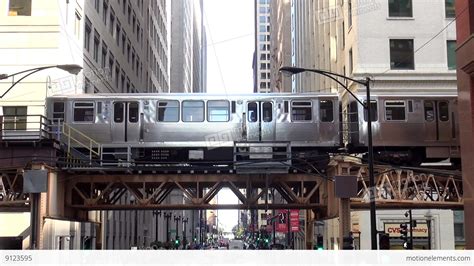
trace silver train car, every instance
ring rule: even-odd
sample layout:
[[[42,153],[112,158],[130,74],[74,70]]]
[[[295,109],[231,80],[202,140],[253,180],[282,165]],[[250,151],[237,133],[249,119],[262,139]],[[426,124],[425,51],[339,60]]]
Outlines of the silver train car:
[[[47,117],[56,123],[65,123],[103,145],[103,161],[131,160],[135,165],[168,164],[185,162],[222,165],[248,161],[273,161],[294,165],[316,165],[321,168],[325,167],[329,159],[328,152],[335,152],[342,144],[339,101],[337,94],[258,94],[236,95],[178,94],[86,94],[69,96],[53,96],[47,98],[46,109]],[[128,154],[126,158],[122,155],[126,150]]]
[[[458,164],[460,159],[460,146],[458,124],[457,99],[456,95],[395,95],[375,95],[371,96],[373,135],[374,156],[375,160],[389,163],[413,165],[419,165],[423,162],[439,161],[450,157],[452,163]],[[342,111],[348,126],[347,134],[344,141],[351,152],[367,151],[367,113],[359,103],[352,99]],[[365,96],[358,95],[359,99],[367,100]]]

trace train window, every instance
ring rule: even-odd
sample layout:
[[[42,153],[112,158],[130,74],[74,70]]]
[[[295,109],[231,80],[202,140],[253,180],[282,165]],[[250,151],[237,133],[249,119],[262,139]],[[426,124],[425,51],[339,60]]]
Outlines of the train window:
[[[371,121],[377,121],[378,119],[378,111],[377,102],[373,100],[371,100],[371,117]],[[367,109],[364,108],[364,120],[367,121]],[[366,103],[368,102],[364,101],[364,105],[368,104]]]
[[[320,107],[320,121],[323,122],[331,122],[334,120],[333,109],[333,102],[330,100],[321,100],[319,101]]]
[[[424,104],[424,110],[425,120],[429,122],[435,121],[434,120],[434,105],[433,101],[425,101]]]
[[[102,114],[102,102],[97,102],[97,114]]]
[[[288,101],[284,101],[284,113],[288,113],[289,111],[289,106]]]
[[[385,101],[385,120],[388,121],[401,121],[406,119],[406,105],[405,101]]]
[[[438,103],[438,107],[439,111],[438,114],[439,118],[438,119],[443,122],[449,121],[449,106],[448,102],[444,101],[442,101]]]
[[[93,122],[94,120],[94,103],[92,102],[75,102],[74,105],[74,122]]]
[[[124,103],[122,102],[115,102],[114,105],[114,122],[117,123],[122,123],[124,120]]]
[[[232,113],[236,113],[236,103],[237,102],[233,101],[231,103],[231,111]]]
[[[262,105],[262,112],[263,116],[262,118],[263,122],[271,122],[273,118],[272,117],[272,110],[273,112],[272,103],[270,102],[264,102]]]
[[[53,120],[58,121],[63,121],[65,116],[65,106],[64,102],[54,102],[53,105]]]
[[[312,103],[308,101],[309,102],[293,102],[291,103],[292,111],[291,110],[292,117],[292,121],[311,121],[312,119]]]
[[[256,122],[257,120],[257,115],[258,107],[257,103],[253,102],[249,102],[251,103],[248,103],[248,121],[251,122]]]
[[[410,100],[408,102],[408,111],[409,113],[413,112],[413,102],[414,101]]]
[[[204,102],[202,101],[183,101],[182,104],[182,112],[183,116],[182,120],[185,122],[203,122],[204,120]]]
[[[158,104],[157,113],[158,119],[156,119],[160,122],[178,122],[179,120],[179,102],[177,101],[159,101]]]
[[[209,122],[225,122],[229,121],[229,102],[224,100],[211,100],[207,102],[207,108],[208,108],[207,112],[208,116],[207,118]]]
[[[139,119],[139,106],[137,102],[132,102],[128,104],[129,109],[129,113],[128,111],[129,117],[129,122],[133,123],[137,123]]]

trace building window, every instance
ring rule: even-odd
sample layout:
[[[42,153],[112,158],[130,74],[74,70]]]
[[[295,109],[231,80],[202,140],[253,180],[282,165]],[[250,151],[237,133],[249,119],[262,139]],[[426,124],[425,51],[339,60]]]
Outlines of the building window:
[[[114,63],[115,59],[113,54],[109,50],[109,62],[107,72],[109,76],[108,79],[111,80],[113,75],[113,71]]]
[[[457,69],[456,68],[456,41],[447,41],[447,55],[448,69],[453,70]]]
[[[312,104],[310,101],[304,102],[297,101],[299,102],[292,102],[291,105],[291,113],[292,121],[311,121],[312,119]]]
[[[93,122],[94,116],[94,103],[92,102],[75,102],[74,105],[74,113],[73,118],[74,116],[74,122]]]
[[[177,101],[160,101],[158,102],[157,115],[157,121],[160,122],[178,122],[179,120],[179,102]]]
[[[27,126],[27,107],[25,106],[7,106],[9,107],[4,106],[3,109],[4,129],[7,130],[26,130]]]
[[[103,1],[103,13],[102,13],[103,15],[102,16],[104,24],[105,25],[107,25],[108,13],[108,3],[107,1]]]
[[[118,19],[117,20],[115,34],[116,44],[119,49],[120,47],[121,25]]]
[[[9,10],[8,15],[11,16],[31,16],[31,11],[32,1],[30,0],[10,0],[9,3]]]
[[[320,121],[323,122],[331,122],[334,120],[333,107],[333,102],[330,100],[321,100],[319,101],[320,107]]]
[[[414,56],[413,39],[391,39],[390,42],[390,61],[391,59],[390,65],[391,69],[396,70],[402,69],[414,70]]]
[[[211,100],[207,102],[208,114],[208,121],[213,122],[225,122],[229,121],[229,102],[224,100],[218,101],[220,100]]]
[[[406,118],[406,106],[405,101],[385,101],[385,120],[388,121],[404,121]]]
[[[95,0],[94,6],[97,12],[99,13],[100,11],[100,0]]]
[[[204,102],[202,101],[183,101],[182,106],[183,111],[182,109],[183,119],[182,117],[183,122],[203,122],[204,120]]]
[[[412,5],[412,1],[410,0],[389,0],[389,17],[412,17],[413,15]]]
[[[348,0],[348,27],[350,28],[352,25],[352,1],[350,0]]]
[[[94,40],[93,53],[93,57],[96,62],[99,62],[99,52],[100,36],[96,30],[94,33]]]
[[[456,14],[455,13],[455,0],[445,0],[445,12],[446,18],[455,18]]]
[[[101,63],[101,67],[104,69],[106,66],[107,48],[107,44],[106,46],[105,42],[102,42],[102,52]]]
[[[352,74],[353,72],[353,52],[352,47],[349,51],[349,74]]]
[[[86,17],[85,25],[84,38],[84,49],[89,52],[90,50],[90,39],[92,30],[91,21],[89,20],[87,16]]]
[[[115,14],[112,8],[111,7],[109,18],[109,31],[112,37],[114,37],[115,23]]]

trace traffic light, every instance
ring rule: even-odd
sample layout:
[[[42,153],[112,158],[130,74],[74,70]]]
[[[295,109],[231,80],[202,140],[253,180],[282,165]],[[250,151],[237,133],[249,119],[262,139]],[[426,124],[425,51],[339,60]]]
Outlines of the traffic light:
[[[403,248],[408,249],[410,249],[410,245],[408,237],[408,225],[406,223],[402,223],[401,225],[400,223],[400,238],[404,241],[403,246]]]
[[[344,237],[343,238],[343,245],[342,249],[345,250],[354,250],[354,248],[353,244],[354,238],[353,239],[352,234],[348,235],[350,236]]]
[[[390,248],[390,239],[389,234],[385,233],[381,233],[379,236],[379,249],[382,250],[389,250]]]
[[[316,249],[319,250],[324,250],[324,244],[323,237],[322,235],[318,235],[317,238],[316,245]]]
[[[181,240],[177,239],[175,241],[175,246],[177,249],[180,245],[180,241]]]

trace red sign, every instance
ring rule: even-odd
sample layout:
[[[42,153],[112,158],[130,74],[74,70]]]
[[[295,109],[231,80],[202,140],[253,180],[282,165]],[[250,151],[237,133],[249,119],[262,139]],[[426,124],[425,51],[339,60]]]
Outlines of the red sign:
[[[290,210],[290,223],[291,231],[294,232],[298,232],[299,230],[299,210]]]
[[[279,210],[277,216],[276,231],[278,232],[287,233],[289,228],[288,228],[290,225],[290,231],[293,232],[298,232],[299,230],[299,210],[290,210],[289,215],[289,220],[290,224],[288,226],[288,210]]]

